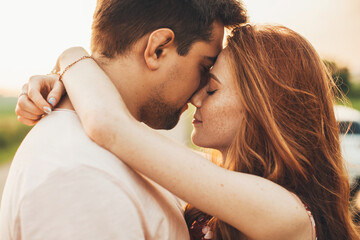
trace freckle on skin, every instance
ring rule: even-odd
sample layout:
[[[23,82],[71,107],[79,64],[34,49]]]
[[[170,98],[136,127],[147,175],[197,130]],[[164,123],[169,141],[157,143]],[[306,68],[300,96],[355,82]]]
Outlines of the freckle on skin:
[[[224,185],[222,184],[219,185],[222,187],[224,187]]]

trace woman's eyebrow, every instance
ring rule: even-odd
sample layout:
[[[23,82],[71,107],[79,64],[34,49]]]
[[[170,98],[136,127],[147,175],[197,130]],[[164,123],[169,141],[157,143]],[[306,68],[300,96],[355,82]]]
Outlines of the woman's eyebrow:
[[[208,75],[209,73],[209,77],[213,79],[219,83],[222,84],[220,80],[213,74],[209,72]]]

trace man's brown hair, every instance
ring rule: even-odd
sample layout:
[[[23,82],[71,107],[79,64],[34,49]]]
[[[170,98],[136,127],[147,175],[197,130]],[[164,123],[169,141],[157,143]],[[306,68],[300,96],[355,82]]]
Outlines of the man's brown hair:
[[[124,54],[138,40],[148,33],[160,28],[169,28],[173,30],[175,35],[175,41],[179,55],[186,55],[195,41],[211,41],[212,23],[217,20],[223,23],[228,28],[234,27],[242,23],[246,22],[247,19],[245,11],[240,2],[236,0],[129,0],[98,0],[93,20],[91,48],[92,52],[98,52],[106,57],[111,58],[118,54]]]

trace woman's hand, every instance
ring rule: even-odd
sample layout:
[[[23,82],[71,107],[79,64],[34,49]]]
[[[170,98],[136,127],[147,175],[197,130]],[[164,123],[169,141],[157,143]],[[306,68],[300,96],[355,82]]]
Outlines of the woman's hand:
[[[18,116],[18,120],[23,124],[31,126],[38,122],[44,114],[49,114],[55,106],[59,103],[61,98],[65,93],[65,89],[63,83],[59,79],[59,75],[55,74],[49,75],[40,75],[32,76],[26,84],[22,88],[22,92],[19,97],[15,111]],[[74,47],[66,50],[58,57],[57,62],[54,68],[53,72],[62,72],[66,66],[73,62],[77,58],[84,56],[89,55],[85,49],[81,47]]]
[[[58,103],[62,96],[65,92],[64,86],[61,81],[58,80],[59,76],[55,74],[49,75],[38,75],[30,77],[29,81],[22,88],[22,92],[19,97],[15,111],[18,116],[18,120],[23,124],[31,126],[37,123],[41,118],[44,114],[49,114],[52,110]]]

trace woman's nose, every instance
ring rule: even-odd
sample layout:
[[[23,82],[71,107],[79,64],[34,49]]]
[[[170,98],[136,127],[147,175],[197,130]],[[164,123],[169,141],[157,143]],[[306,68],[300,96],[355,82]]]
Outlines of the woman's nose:
[[[205,89],[204,87],[200,89],[194,94],[190,100],[191,104],[193,104],[195,107],[200,108],[202,103],[203,98],[204,98]]]

